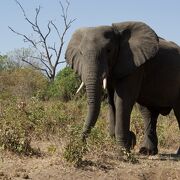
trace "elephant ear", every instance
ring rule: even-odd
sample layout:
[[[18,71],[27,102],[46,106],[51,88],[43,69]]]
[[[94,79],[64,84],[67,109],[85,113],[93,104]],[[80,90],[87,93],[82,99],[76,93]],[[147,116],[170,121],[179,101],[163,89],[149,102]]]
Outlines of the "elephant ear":
[[[83,37],[83,33],[84,35],[83,29],[78,29],[80,30],[75,31],[73,35],[72,36],[65,53],[65,57],[67,64],[69,64],[72,69],[81,76],[82,72],[82,60],[81,62],[82,56],[81,58],[82,54],[82,53],[80,49],[81,44]]]
[[[148,60],[155,56],[159,48],[159,41],[158,37],[154,31],[147,25],[145,23],[139,22],[124,22],[122,23],[116,23],[112,24],[112,25],[114,29],[115,33],[119,35],[119,43],[120,47],[119,51],[119,55],[114,67],[114,73],[120,77],[125,76],[132,72],[138,67],[144,63]]]

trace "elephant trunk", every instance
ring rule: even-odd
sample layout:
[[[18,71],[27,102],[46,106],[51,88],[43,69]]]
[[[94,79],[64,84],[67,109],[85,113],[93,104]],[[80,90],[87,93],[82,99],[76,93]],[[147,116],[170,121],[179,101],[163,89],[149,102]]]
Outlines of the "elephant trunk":
[[[101,100],[101,96],[102,84],[101,79],[97,72],[98,71],[92,73],[88,73],[92,75],[88,77],[87,76],[86,84],[85,82],[86,88],[87,98],[88,106],[88,110],[86,119],[84,124],[83,133],[83,139],[85,139],[88,135],[93,127],[95,126],[100,110]]]

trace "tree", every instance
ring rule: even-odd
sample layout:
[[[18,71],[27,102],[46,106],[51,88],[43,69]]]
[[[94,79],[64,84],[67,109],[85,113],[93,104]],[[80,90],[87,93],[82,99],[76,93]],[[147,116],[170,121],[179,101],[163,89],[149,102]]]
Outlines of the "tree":
[[[16,49],[7,53],[7,56],[9,61],[14,63],[15,65],[16,63],[16,68],[23,68],[30,67],[37,70],[37,67],[40,67],[40,62],[38,61],[36,61],[36,59],[30,57],[34,57],[36,56],[36,52],[35,52],[30,48],[19,48],[21,49]],[[28,59],[28,65],[27,63],[22,61],[22,56],[24,59]],[[36,68],[33,67],[35,66]]]
[[[49,86],[48,93],[49,97],[53,97],[58,98],[63,101],[67,101],[73,99],[80,84],[80,80],[77,74],[69,67],[66,67],[60,71],[56,76],[54,83],[51,84],[51,86]]]
[[[4,70],[6,68],[7,60],[7,56],[5,55],[0,55],[0,71]]]
[[[29,17],[28,18],[24,9],[18,0],[15,0],[22,12],[26,22],[31,25],[33,33],[36,37],[37,37],[35,41],[32,36],[29,36],[16,31],[11,27],[9,27],[12,32],[24,38],[24,42],[28,42],[37,53],[37,55],[35,56],[31,56],[27,58],[23,56],[22,55],[22,60],[35,68],[42,71],[46,74],[50,81],[54,81],[58,65],[59,65],[66,62],[60,60],[64,43],[64,39],[67,32],[71,25],[75,20],[76,19],[69,19],[68,16],[68,12],[70,4],[69,1],[66,0],[66,5],[63,5],[61,1],[59,3],[62,11],[62,15],[61,15],[63,20],[64,26],[61,30],[61,34],[57,26],[53,21],[49,21],[47,25],[47,31],[45,34],[42,30],[42,29],[39,24],[39,16],[41,8],[41,7],[36,8],[35,15],[35,19],[33,22]],[[53,46],[48,40],[53,31],[56,33],[59,39],[59,43],[58,45],[54,42]],[[27,59],[34,59],[39,62],[37,67],[34,63],[32,63]],[[40,66],[38,65],[41,64]]]
[[[14,69],[16,66],[16,62],[11,61],[8,57],[7,55],[0,55],[0,73],[2,71],[6,71]]]

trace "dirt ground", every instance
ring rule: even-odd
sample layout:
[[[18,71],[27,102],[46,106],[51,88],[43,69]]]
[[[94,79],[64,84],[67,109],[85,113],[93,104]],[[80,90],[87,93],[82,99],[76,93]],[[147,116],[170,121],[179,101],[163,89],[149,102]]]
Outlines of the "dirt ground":
[[[124,162],[116,157],[115,157],[113,152],[103,152],[99,158],[94,152],[94,155],[87,155],[82,163],[81,167],[75,167],[71,164],[68,164],[62,157],[62,144],[52,144],[52,142],[37,142],[37,146],[41,148],[42,155],[38,156],[28,157],[20,156],[7,152],[0,152],[0,179],[9,180],[9,179],[16,180],[22,179],[45,180],[74,180],[78,179],[112,180],[157,180],[180,180],[180,157],[174,156],[172,153],[176,151],[173,149],[167,151],[165,150],[160,150],[161,155],[145,157],[141,156],[137,156],[139,162],[135,164],[128,162]],[[56,151],[51,152],[48,147],[57,147]]]

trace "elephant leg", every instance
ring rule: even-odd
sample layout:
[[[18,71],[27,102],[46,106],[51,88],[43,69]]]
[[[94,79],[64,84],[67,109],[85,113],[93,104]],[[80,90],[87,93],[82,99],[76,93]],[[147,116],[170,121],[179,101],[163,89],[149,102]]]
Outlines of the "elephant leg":
[[[175,106],[173,109],[174,111],[174,113],[178,122],[179,128],[180,130],[180,100]]]
[[[158,141],[156,130],[157,119],[159,114],[158,112],[143,106],[139,105],[139,108],[143,117],[144,121],[144,139],[142,147],[141,147],[139,152],[142,154],[147,155],[154,155],[158,153],[158,147],[157,149]]]
[[[117,143],[121,146],[127,149],[128,151],[133,148],[136,143],[135,141],[136,141],[135,135],[134,133],[130,131],[130,116],[134,103],[135,102],[131,102],[131,103],[127,100],[123,100],[116,95],[115,96],[115,100],[116,112],[115,116],[116,120],[115,129],[115,135]]]
[[[109,128],[108,126],[109,130],[109,134],[111,137],[115,137],[115,123],[116,125],[115,118],[115,112],[114,97],[114,90],[112,89],[108,89],[108,101],[109,105],[108,110],[108,116]]]
[[[130,131],[130,118],[132,110],[133,107],[139,95],[143,74],[143,68],[144,67],[140,68],[132,74],[122,78],[123,79],[118,79],[114,82],[115,86],[115,90],[114,99],[116,112],[115,113],[116,124],[115,125],[115,135],[117,143],[122,147],[126,148],[128,150],[132,149],[136,143],[135,135],[134,133]]]
[[[173,109],[174,111],[174,113],[178,122],[179,128],[180,131],[180,101],[178,101],[178,102]],[[177,155],[180,155],[180,145],[177,151]]]

